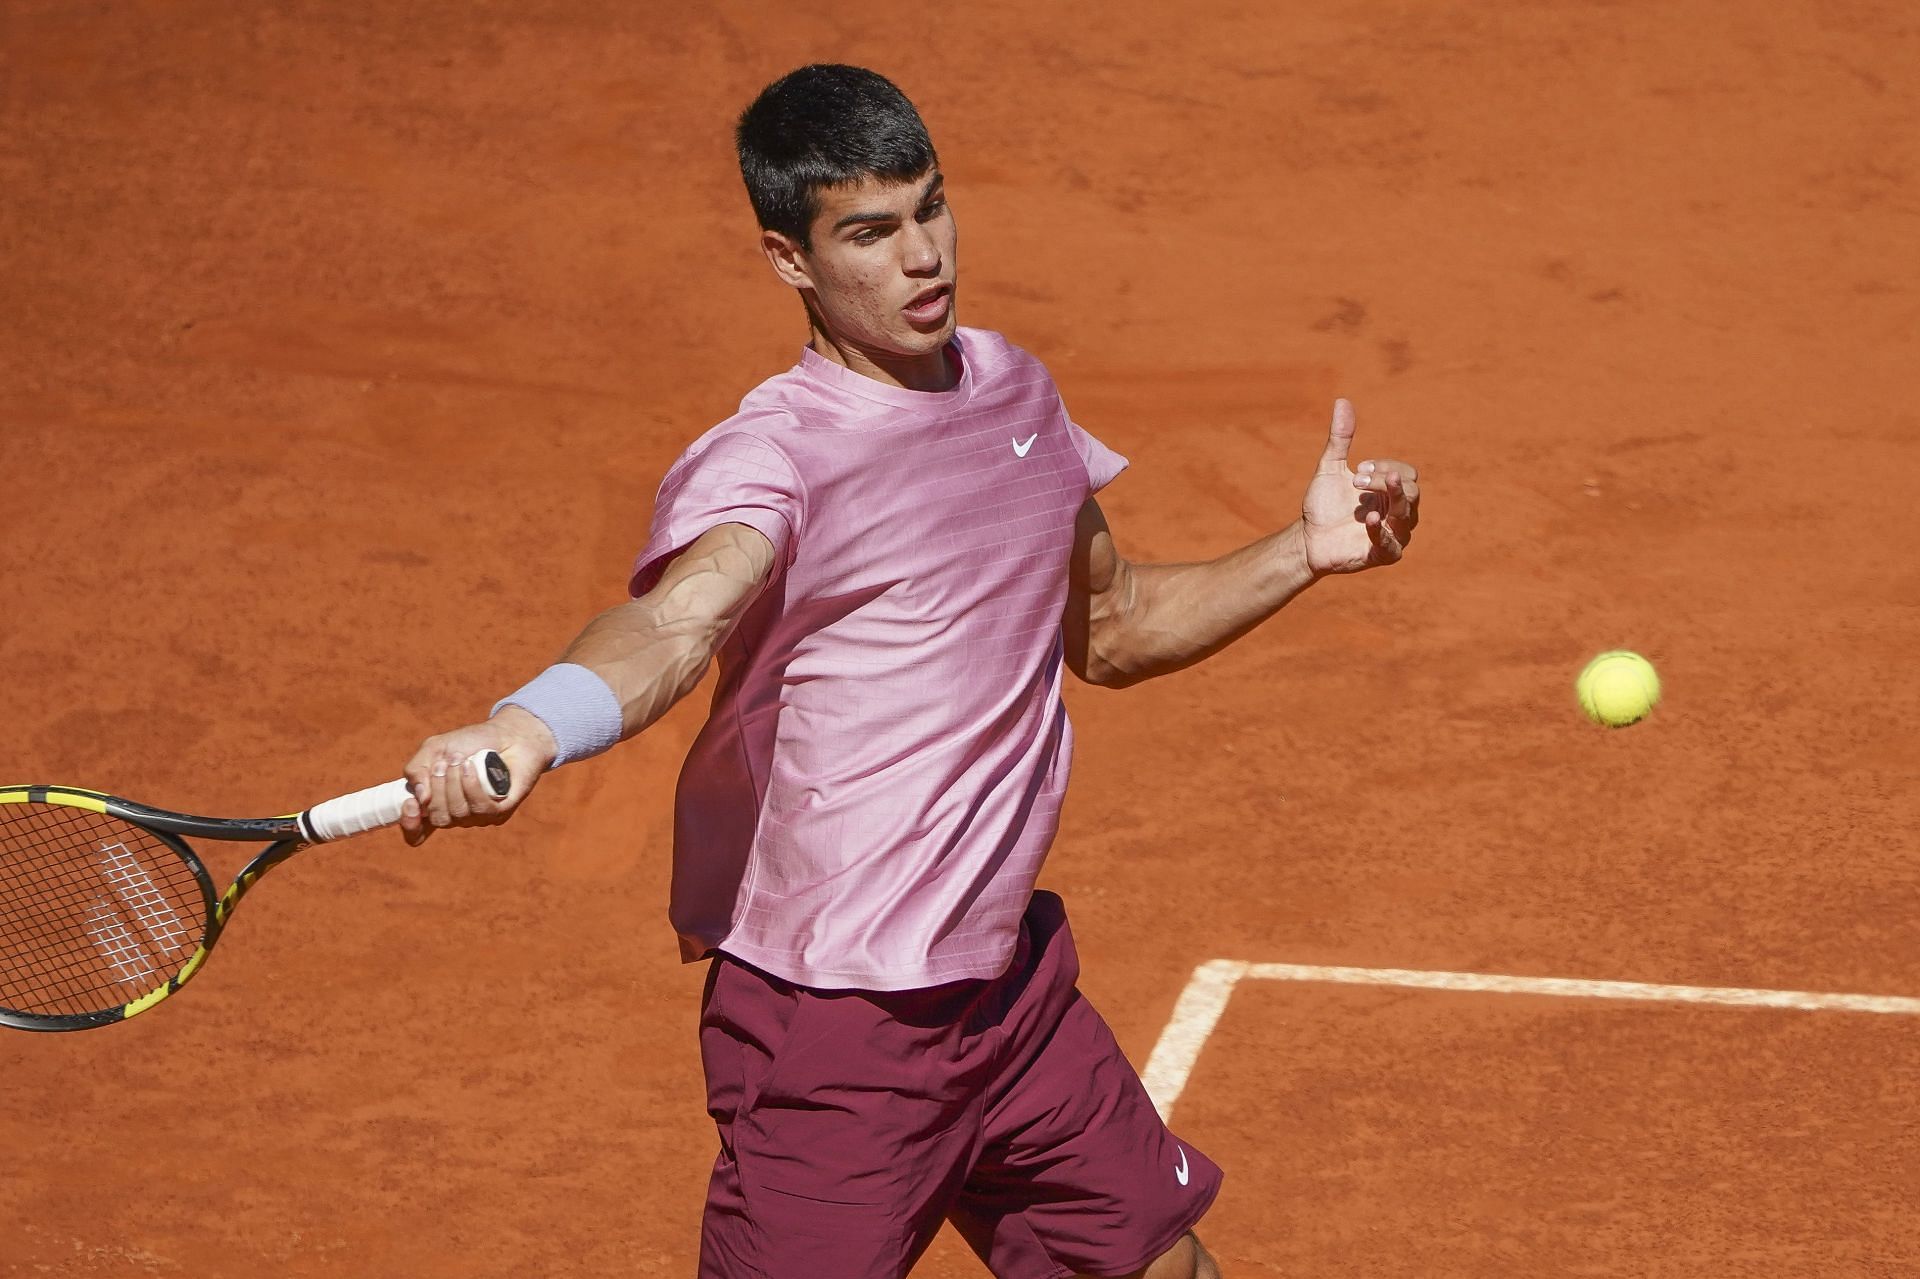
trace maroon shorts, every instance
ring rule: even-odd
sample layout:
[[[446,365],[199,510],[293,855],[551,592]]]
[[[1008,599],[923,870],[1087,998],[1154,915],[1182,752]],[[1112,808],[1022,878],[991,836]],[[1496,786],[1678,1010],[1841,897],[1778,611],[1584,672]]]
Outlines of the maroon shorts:
[[[1014,962],[1000,978],[898,993],[824,990],[795,986],[722,954],[713,960],[703,1001],[701,1043],[709,1105],[721,1139],[705,1213],[699,1274],[705,1279],[875,1279],[904,1275],[948,1218],[1000,1279],[1057,1279],[1074,1274],[1125,1275],[1161,1256],[1202,1217],[1217,1192],[1222,1173],[1208,1158],[1169,1133],[1101,1017],[1077,991],[1078,962],[1060,898],[1042,891],[1028,905]]]

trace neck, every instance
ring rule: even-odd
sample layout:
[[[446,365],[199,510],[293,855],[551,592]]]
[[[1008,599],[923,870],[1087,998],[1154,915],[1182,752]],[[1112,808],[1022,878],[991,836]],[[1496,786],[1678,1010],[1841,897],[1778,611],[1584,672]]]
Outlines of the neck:
[[[870,350],[835,336],[814,320],[810,324],[810,347],[823,358],[883,384],[923,392],[944,392],[956,386],[960,373],[960,362],[952,354],[951,341],[931,353],[915,356],[903,356]]]

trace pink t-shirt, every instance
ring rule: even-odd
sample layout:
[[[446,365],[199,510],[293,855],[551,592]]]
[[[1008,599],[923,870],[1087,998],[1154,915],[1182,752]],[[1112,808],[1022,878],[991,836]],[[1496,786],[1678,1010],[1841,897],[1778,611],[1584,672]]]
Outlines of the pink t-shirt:
[[[650,590],[667,561],[708,529],[733,521],[760,530],[776,548],[775,570],[723,649],[711,714],[684,764],[677,795],[671,918],[689,961],[716,948],[800,985],[897,991],[1001,974],[1012,956],[1020,918],[1056,830],[1073,740],[1062,700],[1062,614],[1077,510],[1127,464],[1071,421],[1044,366],[994,332],[961,328],[954,339],[963,371],[951,391],[928,393],[887,386],[805,351],[798,366],[757,386],[734,416],[697,440],[666,474],[631,589]]]

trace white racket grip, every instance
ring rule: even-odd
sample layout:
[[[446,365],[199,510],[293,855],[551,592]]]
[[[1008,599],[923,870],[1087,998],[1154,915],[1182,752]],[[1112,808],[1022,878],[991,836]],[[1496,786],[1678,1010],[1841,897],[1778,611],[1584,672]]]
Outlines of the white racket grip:
[[[303,822],[315,842],[328,842],[360,834],[394,824],[399,820],[405,802],[411,792],[406,779],[399,779],[332,799],[315,806],[303,815]]]
[[[411,789],[406,779],[398,779],[323,802],[302,813],[301,821],[313,842],[327,842],[350,837],[398,823]],[[469,757],[466,765],[487,790],[497,798],[505,798],[511,786],[506,767],[495,752],[485,751]]]

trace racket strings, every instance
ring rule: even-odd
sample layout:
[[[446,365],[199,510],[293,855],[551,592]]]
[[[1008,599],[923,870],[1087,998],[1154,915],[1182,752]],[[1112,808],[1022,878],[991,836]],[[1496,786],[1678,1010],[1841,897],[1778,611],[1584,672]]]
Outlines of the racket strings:
[[[0,1006],[24,1013],[53,1016],[89,1013],[118,1007],[166,984],[194,955],[206,933],[204,890],[192,867],[171,846],[148,831],[114,817],[54,803],[0,804]]]

